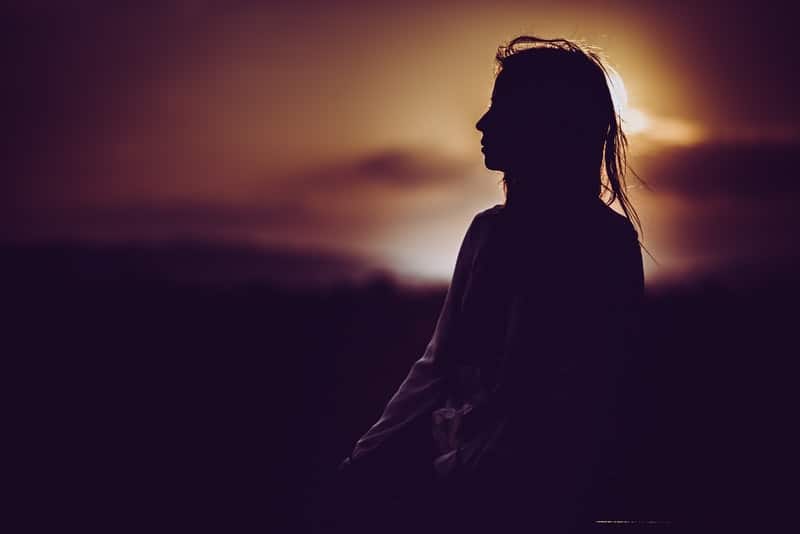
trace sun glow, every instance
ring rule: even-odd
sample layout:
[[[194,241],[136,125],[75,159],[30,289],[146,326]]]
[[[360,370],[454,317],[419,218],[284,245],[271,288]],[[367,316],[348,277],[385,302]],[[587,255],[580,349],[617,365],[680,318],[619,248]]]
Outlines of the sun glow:
[[[608,66],[607,79],[616,111],[621,121],[623,131],[628,135],[641,135],[649,140],[657,143],[683,145],[688,145],[700,142],[706,137],[704,131],[698,124],[687,120],[671,117],[656,116],[634,107],[629,104],[629,96],[622,78],[617,71]]]
[[[650,127],[651,122],[647,114],[642,111],[629,106],[629,99],[626,87],[622,78],[616,70],[611,67],[607,67],[607,79],[615,109],[622,122],[623,129],[628,134],[636,134],[646,130]]]

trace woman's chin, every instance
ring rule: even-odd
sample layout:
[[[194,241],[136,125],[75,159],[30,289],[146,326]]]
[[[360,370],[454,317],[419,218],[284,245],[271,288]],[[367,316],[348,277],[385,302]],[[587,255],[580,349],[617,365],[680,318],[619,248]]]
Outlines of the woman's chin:
[[[491,170],[502,171],[504,167],[498,162],[488,155],[484,155],[484,164],[487,169]]]

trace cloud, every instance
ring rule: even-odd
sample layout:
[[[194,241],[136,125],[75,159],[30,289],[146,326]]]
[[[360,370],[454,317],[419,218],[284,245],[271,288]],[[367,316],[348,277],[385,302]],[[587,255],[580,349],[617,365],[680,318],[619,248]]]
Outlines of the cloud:
[[[120,243],[92,243],[72,240],[22,244],[0,243],[0,251],[10,258],[6,265],[9,274],[18,280],[29,280],[38,284],[42,278],[53,280],[99,280],[118,281],[128,278],[182,282],[210,282],[219,283],[268,282],[284,286],[291,285],[326,284],[335,282],[364,280],[382,270],[365,258],[318,248],[312,250],[293,247],[256,245],[243,242],[224,242],[200,239],[182,239],[158,243],[135,241]]]
[[[299,187],[354,188],[366,186],[385,187],[396,189],[418,188],[433,185],[445,185],[463,177],[474,166],[475,162],[449,157],[430,148],[404,148],[390,148],[361,155],[352,159],[330,163],[301,173],[293,180]]]
[[[640,170],[639,174],[658,191],[675,194],[696,199],[719,198],[762,199],[780,195],[800,195],[800,183],[797,179],[798,173],[797,164],[800,153],[800,144],[709,143],[688,148],[676,148],[649,155],[636,162]]]
[[[280,200],[270,203],[238,204],[208,201],[178,201],[154,200],[148,203],[140,202],[109,203],[91,206],[69,206],[58,209],[50,209],[44,218],[40,212],[20,211],[7,215],[1,236],[14,239],[30,237],[106,236],[132,239],[161,235],[162,238],[177,234],[202,236],[263,227],[280,227],[287,225],[314,224],[314,214],[307,212],[302,203]]]
[[[736,265],[750,264],[777,265],[797,260],[796,237],[800,229],[800,186],[796,164],[800,150],[800,145],[784,144],[728,144],[716,143],[687,148],[674,148],[641,159],[636,166],[637,172],[652,186],[652,192],[639,191],[646,228],[654,238],[652,242],[654,253],[668,263],[687,265],[690,270],[731,272],[736,271]]]

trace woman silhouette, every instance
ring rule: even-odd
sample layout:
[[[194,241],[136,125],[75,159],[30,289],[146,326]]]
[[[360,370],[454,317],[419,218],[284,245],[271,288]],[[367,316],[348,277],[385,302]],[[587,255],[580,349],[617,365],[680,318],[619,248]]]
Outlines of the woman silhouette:
[[[420,517],[438,510],[438,520],[459,529],[486,532],[573,532],[588,527],[599,512],[595,493],[607,469],[614,426],[615,381],[621,371],[636,324],[644,283],[636,215],[626,194],[624,175],[626,142],[611,94],[607,69],[595,53],[567,40],[519,36],[497,50],[497,72],[489,110],[478,120],[486,168],[503,172],[505,202],[476,214],[464,236],[451,282],[432,339],[374,425],[361,438],[343,465],[345,471],[361,473],[365,492],[374,495],[401,488],[406,508],[400,512],[416,531],[442,528]],[[432,416],[446,407],[466,406],[465,399],[478,407],[461,421],[484,439],[467,467],[453,468],[445,448],[426,449]],[[406,487],[434,472],[433,466],[457,484],[433,483],[431,492]],[[466,458],[462,445],[463,426],[448,445]],[[367,528],[383,532],[400,518],[388,518]],[[608,207],[617,200],[624,216]]]

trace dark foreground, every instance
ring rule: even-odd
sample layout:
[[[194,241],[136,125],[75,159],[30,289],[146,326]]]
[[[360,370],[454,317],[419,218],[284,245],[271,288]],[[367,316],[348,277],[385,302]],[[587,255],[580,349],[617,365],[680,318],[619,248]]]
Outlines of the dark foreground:
[[[9,313],[6,357],[13,386],[9,408],[15,424],[5,438],[22,446],[11,457],[21,473],[13,492],[27,502],[30,531],[43,521],[107,532],[122,531],[319,532],[329,526],[331,476],[357,437],[373,423],[388,397],[429,341],[444,294],[443,289],[407,291],[380,277],[362,286],[290,291],[263,284],[179,284],[120,273],[101,282],[39,269],[17,269],[4,280]],[[656,529],[685,532],[767,531],[789,525],[787,481],[790,431],[796,418],[797,311],[800,284],[786,276],[736,288],[711,281],[648,295],[643,346],[620,389],[624,423],[618,439],[620,461],[616,476],[601,493],[607,514],[595,519],[607,521],[670,521],[666,523],[599,523],[594,530],[627,532]]]

